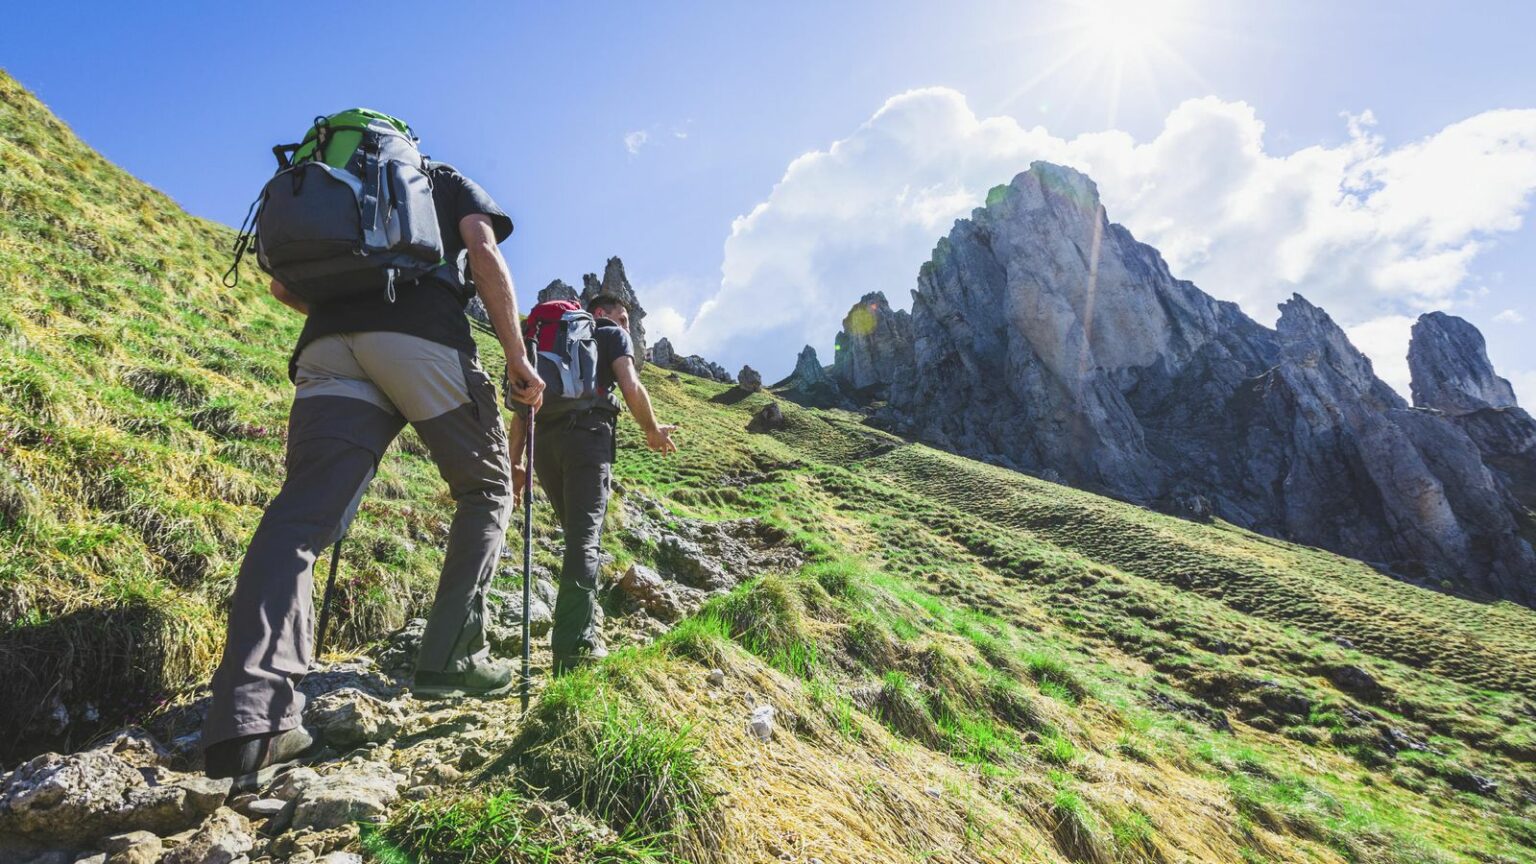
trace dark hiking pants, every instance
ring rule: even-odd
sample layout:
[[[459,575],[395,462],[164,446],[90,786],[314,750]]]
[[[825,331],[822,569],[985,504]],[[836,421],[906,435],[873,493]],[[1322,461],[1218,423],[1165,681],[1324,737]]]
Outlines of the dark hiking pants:
[[[388,331],[325,336],[306,346],[298,359],[295,397],[289,421],[287,471],[281,491],[270,503],[248,547],[232,597],[224,656],[212,682],[212,701],[204,725],[203,746],[239,736],[280,731],[300,725],[304,699],[295,686],[309,668],[313,649],[312,567],[317,557],[344,532],[387,447],[408,421],[423,440],[456,502],[444,564],[416,664],[422,670],[458,672],[486,659],[486,594],[499,557],[512,500],[507,444],[493,386],[472,355],[414,336]]]
[[[610,492],[611,471],[615,444],[614,432],[615,414],[598,409],[535,424],[535,473],[563,529],[565,547],[554,612],[551,645],[555,667],[602,643],[596,619],[601,534]]]

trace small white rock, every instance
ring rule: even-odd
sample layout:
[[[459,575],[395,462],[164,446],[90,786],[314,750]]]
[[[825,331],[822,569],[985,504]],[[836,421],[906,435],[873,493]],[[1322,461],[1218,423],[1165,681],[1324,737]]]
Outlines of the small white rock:
[[[770,704],[764,704],[753,709],[749,725],[749,731],[761,741],[769,741],[774,735],[774,720],[777,710]]]
[[[241,807],[236,807],[249,817],[254,818],[268,818],[277,814],[286,806],[286,802],[277,798],[261,798],[246,803]]]
[[[711,670],[708,675],[708,683],[714,687],[719,687],[723,685],[725,678],[725,674],[723,670],[717,668]]]

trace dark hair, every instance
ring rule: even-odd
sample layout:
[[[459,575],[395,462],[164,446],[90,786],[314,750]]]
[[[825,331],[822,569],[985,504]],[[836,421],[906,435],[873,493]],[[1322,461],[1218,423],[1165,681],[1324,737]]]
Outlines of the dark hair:
[[[616,296],[611,294],[598,294],[591,299],[587,305],[587,310],[594,313],[601,309],[608,309],[621,308],[626,312],[630,311],[628,306],[623,300]]]

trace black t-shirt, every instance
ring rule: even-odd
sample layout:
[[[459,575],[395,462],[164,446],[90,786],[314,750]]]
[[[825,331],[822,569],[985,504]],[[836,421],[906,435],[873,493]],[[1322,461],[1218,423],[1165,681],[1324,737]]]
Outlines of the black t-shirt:
[[[597,382],[600,393],[609,394],[617,401],[621,396],[615,392],[615,377],[612,370],[612,364],[618,359],[624,357],[634,357],[633,343],[630,333],[624,328],[611,320],[598,317],[593,335],[597,345],[598,362]]]
[[[458,227],[463,217],[478,214],[489,216],[498,244],[513,232],[513,222],[484,189],[448,164],[432,162],[429,167],[437,218],[443,240],[445,264],[413,284],[398,285],[394,303],[382,293],[312,306],[290,361],[290,380],[294,377],[297,357],[304,347],[319,337],[340,333],[382,331],[407,333],[473,354],[476,349],[464,311],[471,292],[465,275],[467,251]]]

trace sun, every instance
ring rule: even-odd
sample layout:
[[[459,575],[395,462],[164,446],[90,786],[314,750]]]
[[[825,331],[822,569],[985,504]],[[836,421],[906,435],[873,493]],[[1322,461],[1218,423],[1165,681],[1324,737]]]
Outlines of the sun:
[[[1173,36],[1187,16],[1189,3],[1178,0],[1097,0],[1076,5],[1077,15],[1067,21],[1068,27],[1081,30],[1083,39],[1089,43],[1087,47],[1112,59],[1116,57],[1130,59],[1128,55],[1145,55],[1168,47],[1168,40]]]
[[[1190,43],[1210,29],[1200,18],[1201,0],[1064,0],[1036,20],[1036,33],[1057,43],[1058,52],[1014,93],[1014,99],[1050,79],[1076,107],[1100,112],[1111,128],[1115,125],[1122,99],[1128,97],[1160,101],[1164,84],[1174,77],[1201,79],[1185,56]]]

